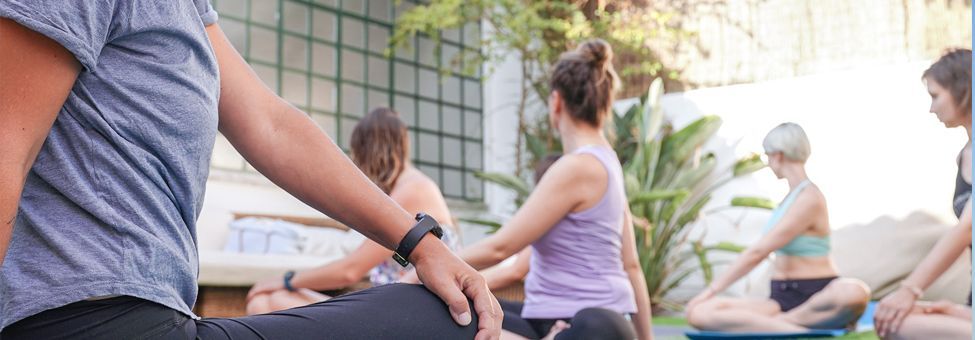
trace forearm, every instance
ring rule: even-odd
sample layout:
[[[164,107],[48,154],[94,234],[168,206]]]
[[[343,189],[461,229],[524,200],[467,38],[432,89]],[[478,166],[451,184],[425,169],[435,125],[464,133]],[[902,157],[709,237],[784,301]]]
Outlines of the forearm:
[[[354,267],[351,261],[343,259],[324,266],[305,271],[297,272],[291,282],[292,286],[296,288],[305,288],[318,291],[340,289],[353,284],[363,279],[368,271],[368,269],[364,271]]]
[[[463,249],[459,255],[461,259],[476,270],[481,270],[497,264],[504,260],[503,257],[499,251],[488,245],[479,246],[479,244]]]
[[[645,278],[642,272],[637,268],[628,270],[628,275],[633,289],[638,311],[635,317],[632,321],[636,330],[637,330],[639,339],[652,339],[652,308],[649,295],[646,284]]]
[[[508,257],[514,254],[514,252],[505,251],[503,247],[498,246],[497,237],[497,233],[482,241],[463,249],[460,254],[461,258],[472,267],[477,270],[481,270],[498,264]]]
[[[494,290],[505,288],[523,280],[515,274],[510,266],[496,266],[487,269],[481,272],[482,276],[484,277],[489,289]]]
[[[365,240],[358,248],[341,259],[317,268],[296,273],[292,281],[293,286],[299,288],[307,288],[315,290],[329,290],[343,288],[362,280],[371,269],[382,263],[391,257],[392,251],[384,248],[380,245],[370,240]]]
[[[941,237],[931,250],[925,257],[904,281],[905,284],[924,290],[928,287],[956,261],[970,242],[970,234],[967,242],[964,240],[965,234],[970,232],[970,226],[955,226]]]
[[[277,111],[269,115],[274,118],[266,125],[248,132],[238,131],[241,139],[257,141],[243,145],[235,144],[244,157],[258,170],[272,181],[310,206],[355,229],[389,249],[395,249],[402,238],[414,223],[411,215],[401,208],[365,177],[333,141],[329,138],[302,112],[275,97],[268,100],[277,102],[269,109]]]

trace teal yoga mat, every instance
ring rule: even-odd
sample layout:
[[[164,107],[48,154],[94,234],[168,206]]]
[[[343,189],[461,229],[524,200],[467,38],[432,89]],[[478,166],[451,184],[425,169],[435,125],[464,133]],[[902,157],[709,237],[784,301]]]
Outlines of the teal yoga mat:
[[[804,332],[776,333],[737,333],[710,331],[694,331],[686,332],[685,335],[692,340],[730,340],[753,339],[798,339],[835,337],[844,335],[849,332],[844,329],[833,329],[831,330],[812,330]],[[873,317],[876,306],[876,302],[870,302],[864,313],[858,321],[856,331],[859,332],[873,330]]]

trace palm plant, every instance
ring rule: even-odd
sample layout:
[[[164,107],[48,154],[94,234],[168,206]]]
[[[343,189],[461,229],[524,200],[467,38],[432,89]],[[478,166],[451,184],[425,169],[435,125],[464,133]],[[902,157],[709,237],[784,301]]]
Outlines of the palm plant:
[[[743,247],[725,242],[705,246],[701,239],[689,240],[690,232],[715,191],[733,179],[750,174],[766,167],[757,154],[748,155],[721,169],[714,153],[701,153],[702,145],[713,137],[721,125],[721,119],[715,116],[705,116],[676,131],[670,123],[664,120],[660,99],[662,92],[662,82],[658,79],[652,83],[646,95],[623,114],[614,114],[612,122],[607,128],[615,150],[623,166],[626,192],[634,219],[634,227],[641,267],[646,279],[651,301],[657,308],[678,309],[678,303],[666,300],[664,296],[700,269],[706,282],[710,282],[714,265],[707,257],[711,251],[739,252]],[[519,206],[531,192],[531,184],[517,176],[495,173],[477,173],[481,179],[512,189],[517,193],[515,204]],[[547,137],[551,132],[536,128],[526,135],[527,146],[534,159],[539,159],[553,150],[561,150],[558,141]],[[734,197],[728,206],[769,209],[774,205],[766,199],[753,197]],[[465,220],[469,222],[484,224],[495,230],[501,225],[492,221],[478,220]]]

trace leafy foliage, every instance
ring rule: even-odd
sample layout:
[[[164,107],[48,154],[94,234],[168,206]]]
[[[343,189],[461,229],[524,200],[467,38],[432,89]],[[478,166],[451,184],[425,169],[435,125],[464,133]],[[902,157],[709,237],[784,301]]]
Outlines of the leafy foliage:
[[[525,143],[544,142],[552,146],[553,138],[546,136],[536,141],[525,140],[525,135],[540,125],[548,124],[543,120],[532,122],[527,111],[532,104],[547,106],[549,69],[562,53],[574,47],[577,42],[592,38],[601,38],[610,43],[617,54],[625,55],[640,61],[618,66],[623,77],[664,76],[675,78],[678,74],[660,64],[656,51],[663,49],[672,49],[687,33],[675,26],[672,13],[649,6],[625,6],[615,3],[607,8],[605,1],[587,0],[526,1],[522,0],[433,0],[426,4],[413,7],[398,18],[386,53],[391,56],[396,49],[408,49],[415,35],[426,35],[435,41],[437,48],[436,55],[441,55],[440,42],[442,31],[458,29],[469,23],[486,22],[488,34],[482,34],[473,51],[465,49],[443,61],[446,66],[441,73],[458,72],[471,76],[476,75],[483,64],[490,70],[512,55],[517,56],[523,77],[518,85],[521,89],[517,110],[519,135],[516,144],[516,176],[521,177],[523,169],[528,169],[537,158],[526,160],[521,152]]]
[[[607,133],[613,136],[613,146],[623,165],[626,192],[632,213],[641,268],[645,276],[652,302],[655,306],[676,309],[680,304],[665,300],[667,293],[699,270],[708,282],[713,278],[713,263],[707,255],[714,251],[739,252],[743,250],[742,246],[724,242],[707,246],[700,240],[689,240],[691,228],[702,214],[702,210],[710,201],[713,193],[723,185],[736,178],[748,175],[763,168],[765,164],[754,154],[743,157],[727,168],[719,169],[715,155],[701,152],[702,147],[720,129],[721,121],[717,116],[705,116],[678,130],[665,121],[659,99],[662,94],[662,87],[657,79],[650,87],[647,95],[623,114],[614,114],[612,123],[606,125]],[[477,174],[481,178],[516,191],[519,207],[530,192],[530,185],[516,176],[493,174]],[[755,197],[733,197],[728,207],[771,209],[775,204],[767,199]],[[539,158],[562,146],[530,146],[530,152]],[[544,140],[543,136],[529,134],[527,140]],[[493,222],[488,222],[496,229],[499,225]]]

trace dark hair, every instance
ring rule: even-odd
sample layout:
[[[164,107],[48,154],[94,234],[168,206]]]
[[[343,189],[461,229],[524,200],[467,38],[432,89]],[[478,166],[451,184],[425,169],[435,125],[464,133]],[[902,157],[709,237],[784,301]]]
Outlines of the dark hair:
[[[535,164],[534,171],[534,181],[536,184],[539,183],[542,177],[555,162],[561,158],[562,154],[558,153],[554,154],[550,154],[541,159]]]
[[[602,40],[596,39],[583,42],[574,50],[562,54],[553,68],[550,83],[551,90],[559,92],[571,116],[577,120],[586,122],[595,127],[600,127],[604,119],[610,113],[613,100],[613,93],[619,85],[619,79],[612,65],[612,50],[609,44]]]
[[[351,135],[350,147],[352,160],[366,176],[372,180],[378,187],[388,194],[395,185],[398,178],[405,168],[409,155],[409,143],[407,127],[399,118],[399,113],[383,106],[372,110],[366,117],[359,121]]]
[[[950,49],[925,71],[922,76],[922,79],[933,80],[946,89],[951,93],[959,109],[964,109],[966,113],[970,113],[972,108],[971,104],[972,90],[971,84],[972,80],[971,76],[972,72],[972,50],[960,48],[958,49]]]

